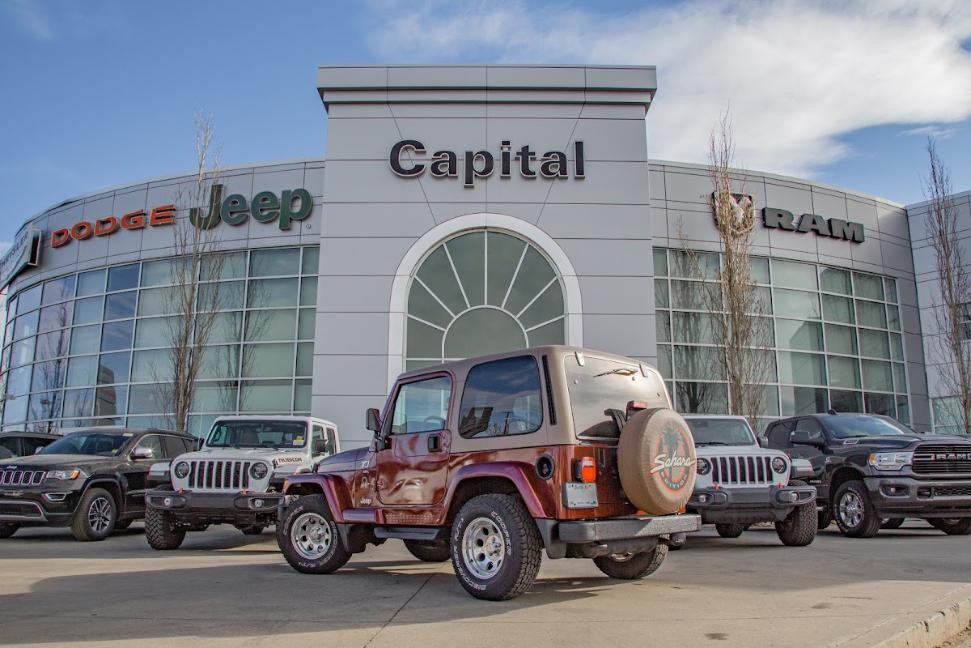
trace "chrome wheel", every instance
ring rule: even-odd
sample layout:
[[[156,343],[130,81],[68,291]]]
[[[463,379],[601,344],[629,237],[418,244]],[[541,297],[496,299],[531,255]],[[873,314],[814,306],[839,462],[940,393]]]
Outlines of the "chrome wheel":
[[[489,580],[497,574],[502,564],[506,551],[505,541],[499,527],[491,518],[480,517],[473,520],[464,531],[462,542],[462,555],[466,568],[477,578],[483,580]]]
[[[847,490],[840,499],[838,509],[840,517],[843,522],[847,527],[854,528],[860,526],[863,520],[865,508],[864,503],[858,494],[852,490]]]
[[[329,522],[322,516],[316,513],[310,512],[299,516],[291,527],[290,538],[292,545],[301,556],[309,560],[317,560],[324,556],[330,548],[333,540],[333,534]]]
[[[113,525],[112,516],[112,504],[106,497],[99,497],[92,500],[87,513],[89,527],[96,533],[100,534],[109,529]]]

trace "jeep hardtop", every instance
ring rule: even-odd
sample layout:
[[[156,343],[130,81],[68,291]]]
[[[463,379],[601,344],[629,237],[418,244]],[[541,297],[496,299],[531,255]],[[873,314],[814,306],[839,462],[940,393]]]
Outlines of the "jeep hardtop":
[[[297,498],[282,512],[277,542],[290,565],[304,573],[331,573],[345,564],[353,554],[391,538],[402,539],[412,554],[425,561],[451,561],[460,584],[474,597],[492,600],[508,599],[527,591],[537,575],[543,549],[550,558],[591,558],[607,576],[629,579],[644,577],[659,568],[673,539],[700,528],[700,516],[682,513],[695,481],[694,447],[687,424],[672,408],[660,373],[643,362],[606,353],[563,346],[546,346],[448,363],[403,374],[396,380],[383,410],[367,410],[366,427],[374,434],[370,446],[344,452],[321,462],[315,472],[288,477],[283,491]]]
[[[817,532],[816,489],[791,477],[791,460],[784,452],[760,447],[746,418],[740,416],[685,414],[685,418],[692,432],[697,452],[697,479],[687,510],[701,514],[703,523],[714,523],[718,534],[725,538],[738,538],[752,523],[773,522],[780,540],[787,546],[807,546],[814,540]]]
[[[236,415],[217,417],[199,450],[179,455],[172,460],[152,466],[151,477],[155,487],[145,493],[146,513],[145,517],[146,539],[152,548],[160,550],[174,549],[180,546],[187,531],[205,530],[209,524],[231,523],[247,535],[258,535],[268,526],[275,525],[283,498],[282,488],[285,478],[301,472],[310,472],[324,459],[340,451],[336,424],[325,420],[306,416]]]

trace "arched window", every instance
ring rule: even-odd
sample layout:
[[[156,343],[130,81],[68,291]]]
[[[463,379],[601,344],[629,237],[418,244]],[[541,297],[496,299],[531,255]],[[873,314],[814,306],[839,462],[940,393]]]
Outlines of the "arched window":
[[[406,356],[407,368],[411,369],[451,360],[546,344],[563,344],[565,337],[565,315],[563,291],[560,279],[545,256],[531,243],[509,233],[493,230],[481,229],[464,232],[436,246],[423,260],[412,278],[407,307]]]

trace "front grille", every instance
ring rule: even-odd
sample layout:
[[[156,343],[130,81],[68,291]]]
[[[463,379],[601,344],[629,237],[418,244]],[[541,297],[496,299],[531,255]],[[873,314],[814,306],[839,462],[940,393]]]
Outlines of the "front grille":
[[[938,486],[932,488],[932,493],[934,497],[971,497],[971,486]]]
[[[915,451],[913,461],[913,472],[920,474],[971,474],[971,445],[954,445],[926,444],[918,447]]]
[[[770,484],[774,482],[776,477],[771,468],[772,457],[732,456],[722,456],[708,459],[712,466],[712,482],[719,484]]]
[[[188,477],[189,488],[212,490],[229,490],[236,491],[249,488],[250,484],[250,476],[249,471],[253,462],[246,461],[194,460],[189,462],[190,470]]]
[[[0,472],[0,486],[35,486],[39,485],[44,481],[45,471],[37,471],[13,469],[7,469]]]

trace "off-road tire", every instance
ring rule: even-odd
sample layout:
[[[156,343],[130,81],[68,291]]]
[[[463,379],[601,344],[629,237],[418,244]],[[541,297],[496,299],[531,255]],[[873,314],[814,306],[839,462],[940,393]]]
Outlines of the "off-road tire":
[[[595,565],[607,576],[615,579],[634,580],[643,578],[655,572],[663,562],[668,552],[668,545],[659,542],[652,550],[634,554],[623,560],[617,560],[610,556],[602,556],[593,559]]]
[[[927,520],[930,525],[949,535],[967,535],[971,534],[971,518],[958,518],[952,519],[936,518],[932,518]]]
[[[511,599],[522,594],[532,586],[540,568],[543,544],[535,522],[518,496],[503,494],[487,494],[473,497],[461,507],[452,525],[450,549],[453,566],[458,581],[469,594],[476,598],[495,601]],[[495,537],[503,543],[504,554],[495,574],[481,579],[467,566],[464,554],[464,538],[467,527],[481,522],[493,524],[498,533]]]
[[[881,529],[888,530],[899,529],[903,524],[906,518],[891,518],[882,522]]]
[[[324,495],[303,495],[286,508],[277,527],[277,538],[278,544],[287,562],[298,572],[310,574],[330,574],[346,564],[352,555],[344,545]],[[291,534],[294,525],[305,515],[320,517],[329,531],[330,537],[329,544],[326,549],[320,556],[310,557],[301,553],[294,545]]]
[[[265,529],[264,525],[252,525],[248,526],[238,527],[238,528],[244,535],[249,536],[258,536],[262,534]]]
[[[187,530],[184,525],[177,524],[174,517],[171,513],[148,506],[146,510],[145,517],[145,534],[147,542],[155,550],[173,550],[179,548],[184,540]]]
[[[91,487],[83,494],[73,515],[70,526],[71,532],[74,538],[79,541],[100,541],[110,536],[113,531],[117,518],[117,505],[113,497],[107,490],[96,487]],[[107,519],[103,521],[100,529],[92,525],[91,515],[96,515],[96,509],[106,511]]]
[[[114,530],[124,530],[130,527],[134,520],[132,519],[127,519],[123,520],[117,520],[114,526]]]
[[[439,563],[447,561],[451,556],[451,550],[449,544],[443,541],[439,542],[428,542],[409,540],[404,540],[405,548],[416,558],[425,562]]]
[[[833,520],[831,512],[828,507],[821,511],[817,511],[817,531],[819,531],[827,528],[831,525]]]
[[[848,537],[859,538],[869,538],[875,536],[880,531],[881,521],[871,502],[865,486],[861,480],[850,480],[840,485],[835,494],[832,505],[835,520],[842,534]],[[845,497],[853,497],[858,498],[862,506],[860,521],[855,525],[850,525],[841,512],[841,503]]]
[[[807,546],[813,542],[816,536],[818,527],[818,519],[814,504],[810,503],[795,507],[783,521],[775,523],[777,534],[782,543],[787,546]]]
[[[739,538],[747,528],[748,525],[739,523],[718,523],[715,525],[716,531],[721,538]]]
[[[16,532],[19,528],[19,524],[0,524],[0,539],[6,539],[12,537]]]

